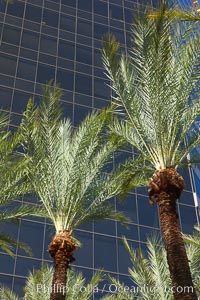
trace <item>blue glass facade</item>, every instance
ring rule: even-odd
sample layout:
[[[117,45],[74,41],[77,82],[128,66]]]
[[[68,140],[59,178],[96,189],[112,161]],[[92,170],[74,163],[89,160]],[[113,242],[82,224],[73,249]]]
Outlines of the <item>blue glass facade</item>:
[[[100,109],[110,104],[110,89],[105,83],[109,83],[104,73],[101,58],[101,37],[108,32],[112,32],[120,42],[122,50],[126,50],[130,44],[130,25],[132,21],[132,13],[137,1],[119,0],[14,0],[13,5],[0,1],[0,35],[1,39],[0,58],[0,108],[10,114],[11,126],[13,130],[20,122],[21,114],[25,108],[29,97],[33,95],[37,103],[40,99],[43,85],[51,79],[57,81],[63,90],[63,109],[66,116],[70,117],[75,127],[92,109]],[[147,194],[147,189],[134,189],[122,203],[113,198],[116,208],[124,212],[131,220],[128,229],[114,220],[98,221],[81,226],[76,232],[76,238],[80,239],[82,246],[75,254],[76,260],[73,266],[89,278],[97,268],[104,268],[105,273],[109,273],[129,284],[128,268],[131,264],[129,257],[123,245],[121,237],[125,235],[133,247],[140,247],[145,250],[146,238],[151,232],[159,232],[159,224],[157,206],[149,206]],[[20,241],[29,244],[33,251],[33,256],[29,257],[17,247],[15,259],[11,258],[0,249],[0,282],[6,284],[15,291],[22,294],[22,288],[29,270],[40,268],[42,263],[51,263],[47,248],[54,230],[48,220],[36,219],[27,217],[21,220],[19,226],[5,223],[4,228]],[[182,172],[186,181],[185,191],[178,206],[182,230],[186,233],[192,233],[194,225],[198,223],[198,215],[193,196],[195,189],[192,171],[188,168]],[[126,159],[131,153],[125,151],[116,155],[115,163],[121,159]],[[34,202],[35,200],[30,197],[24,197],[23,202]],[[97,299],[104,294],[96,295],[93,299]],[[152,4],[156,5],[157,1],[152,0]]]

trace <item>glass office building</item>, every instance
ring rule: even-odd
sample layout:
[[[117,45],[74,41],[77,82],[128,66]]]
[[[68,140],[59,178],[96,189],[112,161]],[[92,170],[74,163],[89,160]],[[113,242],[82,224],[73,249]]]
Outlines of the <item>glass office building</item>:
[[[100,109],[110,104],[110,89],[105,83],[109,83],[104,73],[101,58],[101,40],[103,35],[108,32],[112,32],[120,42],[122,50],[126,50],[130,44],[130,25],[132,21],[132,12],[137,1],[119,0],[14,0],[12,5],[0,0],[0,34],[1,38],[0,57],[0,108],[10,114],[12,128],[17,127],[30,96],[34,96],[36,103],[40,101],[43,85],[52,79],[59,83],[63,91],[63,105],[64,115],[70,117],[75,127],[92,109]],[[76,232],[76,237],[82,242],[82,247],[76,252],[74,266],[77,271],[81,271],[86,278],[90,278],[95,270],[103,268],[106,273],[118,278],[125,283],[130,284],[127,268],[131,265],[129,257],[123,245],[121,237],[126,236],[132,247],[145,249],[147,236],[153,232],[159,232],[159,224],[157,206],[149,206],[147,193],[147,189],[134,189],[122,203],[113,198],[116,208],[124,212],[131,220],[128,229],[113,220],[97,221],[79,228]],[[26,242],[32,249],[34,256],[30,257],[16,247],[16,255],[13,259],[1,250],[0,254],[0,282],[8,286],[18,293],[22,295],[22,288],[29,270],[40,268],[42,263],[50,263],[51,259],[48,253],[47,248],[53,234],[53,230],[50,223],[46,220],[26,217],[22,219],[18,226],[5,224],[3,228],[9,232],[21,242]],[[185,190],[178,207],[181,227],[184,233],[192,233],[194,225],[198,223],[198,205],[194,199],[195,189],[192,170],[186,168],[182,172],[186,182]],[[114,164],[118,161],[131,155],[127,150],[117,155]],[[35,202],[31,197],[24,197],[23,202]],[[94,299],[100,299],[104,293],[94,294]],[[154,6],[158,1],[152,1]]]

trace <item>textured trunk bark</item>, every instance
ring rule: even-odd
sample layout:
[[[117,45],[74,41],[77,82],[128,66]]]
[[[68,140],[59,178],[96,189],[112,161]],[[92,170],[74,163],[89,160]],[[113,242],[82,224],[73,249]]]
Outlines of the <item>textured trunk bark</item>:
[[[191,276],[188,260],[183,240],[181,234],[181,232],[176,211],[176,204],[175,199],[170,199],[170,196],[165,193],[161,193],[157,202],[159,208],[160,222],[161,230],[163,234],[163,238],[167,255],[167,259],[171,276],[174,296],[175,299],[180,300],[184,300],[188,299],[193,300],[197,299],[194,288]]]
[[[197,300],[196,294],[192,280],[189,264],[180,228],[176,211],[176,201],[180,196],[182,192],[184,185],[184,181],[182,177],[178,174],[174,168],[169,168],[164,170],[156,171],[149,184],[150,186],[149,194],[150,196],[150,200],[155,199],[158,205],[159,209],[160,224],[164,242],[165,247],[167,254],[167,259],[169,267],[172,284],[172,291],[174,294],[174,299],[179,300]]]
[[[54,271],[52,283],[50,300],[65,300],[66,296],[66,285],[67,275],[67,271],[69,264],[68,260],[65,253],[61,250],[58,250],[54,257]]]
[[[67,288],[66,284],[67,276],[67,270],[69,266],[69,263],[73,261],[74,259],[72,255],[76,249],[76,246],[71,237],[70,233],[66,230],[60,230],[53,238],[48,248],[48,250],[54,261],[54,271],[51,290],[50,300],[65,300],[66,296]]]

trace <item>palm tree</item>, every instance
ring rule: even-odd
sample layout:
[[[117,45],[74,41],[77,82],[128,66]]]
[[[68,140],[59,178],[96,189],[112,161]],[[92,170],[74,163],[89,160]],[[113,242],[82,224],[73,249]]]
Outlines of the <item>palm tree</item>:
[[[11,292],[8,288],[2,286],[0,296],[1,294],[1,300],[48,300],[50,296],[51,288],[50,289],[53,276],[53,269],[45,265],[41,270],[37,270],[30,272],[25,285],[24,290],[25,294],[24,294],[23,298],[18,297],[15,293]],[[103,280],[103,276],[102,271],[97,271],[88,283],[86,283],[86,280],[80,272],[76,272],[72,269],[68,271],[68,276],[66,285],[68,288],[68,293],[65,299],[72,300],[89,300],[92,296],[99,283]]]
[[[103,61],[114,92],[113,103],[121,109],[120,113],[124,112],[124,118],[120,120],[116,119],[111,128],[113,132],[133,145],[138,152],[146,156],[146,160],[155,170],[149,182],[149,194],[150,204],[158,203],[160,224],[167,253],[167,258],[174,290],[175,299],[197,299],[194,288],[190,293],[178,293],[178,287],[193,286],[187,257],[181,233],[176,210],[176,202],[181,196],[184,186],[184,179],[177,171],[192,149],[200,143],[200,132],[192,126],[200,112],[199,90],[198,85],[200,74],[199,70],[200,38],[199,30],[194,32],[190,23],[174,24],[175,13],[166,14],[166,3],[164,2],[161,10],[155,18],[149,18],[151,14],[148,10],[145,14],[139,11],[132,28],[132,47],[129,53],[119,58],[118,53],[119,45],[112,34],[104,38]]]
[[[51,299],[65,299],[65,295],[66,273],[69,263],[73,261],[73,254],[77,247],[77,242],[72,235],[74,230],[82,223],[98,218],[102,219],[107,218],[114,218],[122,221],[127,219],[120,213],[116,212],[114,208],[105,202],[123,190],[122,185],[130,186],[130,182],[127,178],[128,173],[126,168],[127,166],[129,170],[138,163],[130,161],[124,166],[119,167],[114,173],[110,174],[103,173],[113,151],[121,145],[121,140],[114,137],[108,139],[106,132],[106,127],[110,117],[110,111],[105,111],[88,115],[78,128],[73,130],[69,120],[62,121],[59,105],[61,94],[61,90],[55,85],[53,86],[47,85],[44,91],[43,101],[38,109],[32,115],[31,108],[31,101],[28,106],[30,111],[25,114],[24,131],[24,142],[23,146],[27,157],[33,162],[28,171],[29,177],[38,196],[55,228],[56,232],[49,245],[48,250],[54,262],[55,269],[52,284],[52,288]],[[134,179],[132,176],[131,181],[134,185]],[[136,181],[141,178],[135,176]],[[141,162],[138,168],[141,168]]]
[[[120,293],[107,296],[102,299],[109,300],[113,299],[120,300],[124,299],[133,300],[138,299],[153,300],[151,299],[160,300],[173,300],[173,289],[167,264],[166,252],[159,237],[154,235],[147,239],[147,251],[146,255],[139,249],[135,250],[131,248],[125,238],[123,240],[126,248],[130,255],[132,266],[129,270],[130,278],[134,285],[127,287],[114,278],[110,278],[112,284],[115,284],[116,288]],[[199,284],[200,278],[200,272],[199,267],[200,261],[199,244],[199,234],[195,234],[192,236],[184,236],[184,240],[187,241],[186,249],[190,264],[192,276],[194,280],[197,296],[200,296]]]
[[[2,225],[6,222],[13,221],[17,221],[21,217],[28,215],[38,215],[41,209],[34,206],[25,205],[18,201],[13,201],[22,196],[26,193],[31,191],[31,185],[26,181],[25,169],[28,163],[27,159],[25,158],[18,152],[20,143],[22,137],[20,133],[21,127],[16,132],[12,134],[8,129],[9,123],[8,116],[2,113],[0,116],[0,184],[1,188],[0,193],[0,221]],[[14,255],[13,250],[13,246],[16,245],[22,249],[29,254],[31,253],[29,248],[24,244],[17,241],[6,233],[4,232],[0,232],[0,247],[7,253],[12,256]]]

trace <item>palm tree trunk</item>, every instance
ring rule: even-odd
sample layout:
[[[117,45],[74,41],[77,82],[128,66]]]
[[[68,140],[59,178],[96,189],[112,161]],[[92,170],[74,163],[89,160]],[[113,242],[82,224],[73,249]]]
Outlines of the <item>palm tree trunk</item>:
[[[184,184],[184,180],[176,171],[173,167],[162,170],[157,170],[154,174],[152,178],[149,183],[150,187],[149,191],[150,199],[154,198],[156,201],[159,208],[160,225],[167,254],[167,259],[169,267],[172,284],[172,291],[174,294],[174,299],[179,300],[197,300],[196,294],[192,280],[189,264],[185,248],[181,233],[176,210],[176,204],[177,198],[179,198],[183,190]]]
[[[72,256],[76,248],[75,244],[72,240],[70,233],[66,230],[60,230],[53,238],[51,243],[49,245],[48,250],[54,261],[54,271],[51,290],[50,300],[65,300],[66,298],[66,294],[67,288],[66,284],[67,278],[67,270],[69,267],[69,263],[73,261],[74,259]]]

